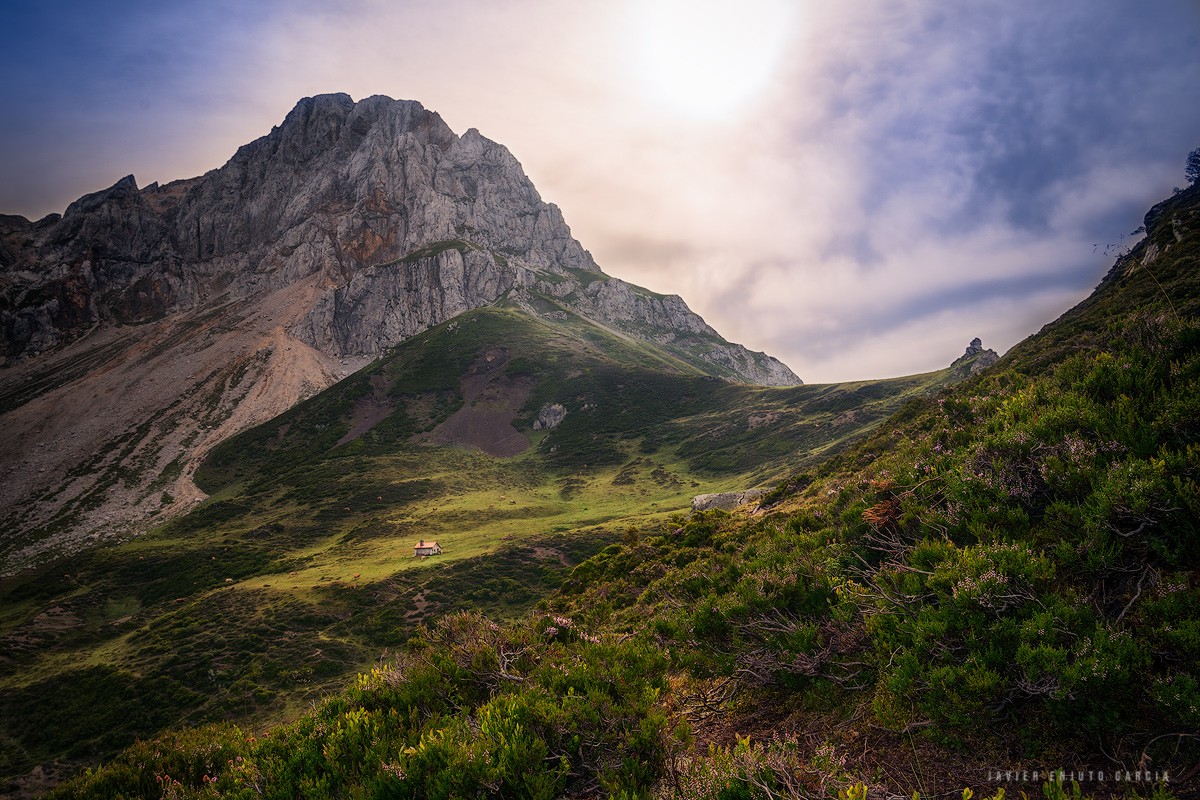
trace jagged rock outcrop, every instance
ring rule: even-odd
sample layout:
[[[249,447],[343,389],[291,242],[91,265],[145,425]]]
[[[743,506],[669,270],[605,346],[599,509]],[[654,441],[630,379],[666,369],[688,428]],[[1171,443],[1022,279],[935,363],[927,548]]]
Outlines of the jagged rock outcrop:
[[[534,430],[552,430],[558,426],[567,417],[568,413],[567,409],[562,405],[557,403],[543,405],[539,411],[533,426]]]
[[[993,365],[999,360],[998,354],[993,349],[984,349],[980,338],[974,338],[970,343],[962,356],[952,362],[951,367],[964,378],[976,374]]]
[[[794,384],[800,380],[778,361],[724,340],[677,297],[656,295],[604,274],[572,234],[558,208],[543,201],[511,152],[472,129],[458,137],[439,116],[416,103],[375,96],[356,103],[344,93],[302,99],[277,128],[238,150],[224,166],[195,178],[139,188],[133,175],[75,201],[63,213],[36,221],[0,215],[0,476],[0,509],[0,573],[54,539],[71,543],[137,529],[200,499],[190,475],[214,444],[331,385],[400,341],[468,310],[525,292],[552,295],[566,307],[627,335],[657,344],[704,373],[755,383]]]
[[[735,492],[724,492],[698,495],[693,498],[691,508],[693,512],[700,512],[714,509],[731,510],[745,504],[756,501],[766,494],[766,490],[758,489],[753,489]]]

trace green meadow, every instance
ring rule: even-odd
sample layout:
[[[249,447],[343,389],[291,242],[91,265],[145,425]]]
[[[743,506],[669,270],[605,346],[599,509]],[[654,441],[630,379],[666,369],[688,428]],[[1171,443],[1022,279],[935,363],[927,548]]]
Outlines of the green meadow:
[[[658,348],[591,324],[546,296],[471,311],[404,343],[378,362],[273,420],[225,442],[212,453],[195,478],[210,497],[188,514],[126,543],[93,549],[0,583],[0,773],[15,776],[40,763],[86,764],[114,754],[137,739],[179,726],[231,720],[258,729],[293,718],[446,614],[471,608],[497,619],[517,619],[555,591],[577,565],[636,530],[663,526],[698,494],[773,486],[780,477],[845,447],[907,402],[955,380],[950,370],[900,379],[767,390],[714,378]],[[538,429],[539,410],[555,403],[568,412],[553,430]],[[489,455],[498,431],[524,447],[516,454]],[[442,555],[415,559],[412,548],[420,540],[439,542]]]

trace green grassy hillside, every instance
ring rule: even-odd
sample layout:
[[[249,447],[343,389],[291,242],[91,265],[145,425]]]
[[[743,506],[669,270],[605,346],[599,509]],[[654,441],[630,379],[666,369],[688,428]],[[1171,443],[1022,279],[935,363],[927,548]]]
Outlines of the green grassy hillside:
[[[92,550],[0,584],[0,774],[15,776],[43,763],[87,764],[168,727],[231,720],[257,728],[291,718],[447,613],[480,609],[495,620],[518,620],[562,584],[574,567],[634,530],[656,528],[687,507],[695,494],[774,484],[781,476],[843,448],[910,399],[927,395],[954,378],[950,370],[902,379],[769,390],[706,377],[669,354],[579,318],[549,298],[534,296],[462,315],[403,344],[385,358],[279,417],[216,448],[196,478],[211,498],[183,518],[123,545]],[[558,405],[567,413],[553,430],[537,424],[541,409]],[[414,543],[438,540],[442,556],[414,559]]]
[[[713,512],[638,525],[573,569],[540,607],[504,622],[473,611],[443,616],[418,632],[407,647],[295,721],[257,739],[229,726],[189,731],[133,747],[111,764],[62,788],[59,797],[363,797],[396,798],[611,796],[714,798],[963,796],[968,786],[994,797],[1039,792],[1051,800],[1082,795],[1191,796],[1200,778],[1200,570],[1200,187],[1155,207],[1146,240],[1120,261],[1092,298],[1018,347],[991,370],[935,397],[917,398],[852,450],[792,475],[769,496],[773,511],[753,516]],[[1073,788],[1039,781],[1059,769],[1089,775]],[[231,458],[223,480],[242,480]],[[1039,773],[1012,783],[1003,771]]]
[[[729,786],[787,788],[791,769],[813,772],[819,752],[836,753],[843,783],[861,779],[891,793],[950,793],[967,786],[990,792],[1006,786],[988,773],[1081,766],[1110,776],[1082,787],[1100,795],[1150,792],[1164,774],[1182,797],[1196,790],[1200,772],[1200,477],[1200,189],[1194,187],[1151,211],[1147,239],[1118,263],[1091,298],[1011,351],[996,367],[936,398],[915,401],[855,449],[781,485],[774,514],[754,520],[717,514],[693,518],[605,551],[575,570],[553,605],[585,628],[647,634],[672,653],[677,702],[698,741],[734,744],[733,732],[768,739],[784,730],[799,749],[769,743],[708,761],[698,771]],[[1116,769],[1155,776],[1123,787],[1112,778]]]

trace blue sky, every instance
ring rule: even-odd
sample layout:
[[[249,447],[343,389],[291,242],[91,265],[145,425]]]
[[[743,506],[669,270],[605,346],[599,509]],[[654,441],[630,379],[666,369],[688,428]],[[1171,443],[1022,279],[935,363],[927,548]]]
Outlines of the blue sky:
[[[1185,154],[1200,144],[1200,4],[1192,0],[1005,2],[710,0],[350,2],[159,2],[9,2],[0,41],[5,93],[0,130],[0,211],[38,217],[133,172],[141,185],[197,175],[223,164],[238,146],[268,132],[302,96],[334,91],[420,100],[461,133],[471,126],[508,147],[606,271],[658,291],[677,293],[727,337],[780,357],[808,381],[844,380],[929,370],[947,364],[977,335],[1001,352],[1088,294],[1151,205],[1182,183]]]

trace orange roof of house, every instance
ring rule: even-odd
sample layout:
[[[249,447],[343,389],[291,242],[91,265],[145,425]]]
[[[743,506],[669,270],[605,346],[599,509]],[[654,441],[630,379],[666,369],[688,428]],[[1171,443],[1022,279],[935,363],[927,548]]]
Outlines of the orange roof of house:
[[[422,548],[438,547],[438,543],[436,541],[430,542],[426,542],[422,540],[419,544],[413,546],[417,549]]]

